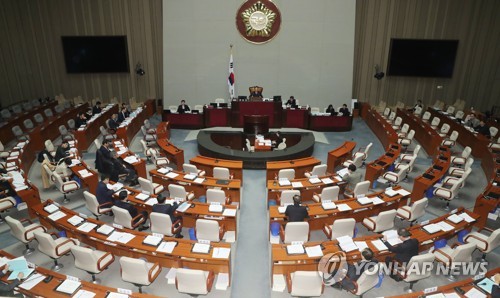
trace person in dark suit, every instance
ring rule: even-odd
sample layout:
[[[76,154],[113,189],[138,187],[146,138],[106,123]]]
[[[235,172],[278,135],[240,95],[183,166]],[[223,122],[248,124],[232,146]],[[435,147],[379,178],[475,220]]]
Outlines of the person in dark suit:
[[[131,204],[125,201],[128,195],[127,191],[124,190],[119,193],[117,202],[116,200],[115,202],[115,206],[127,210],[132,218],[137,217],[138,213],[137,209]],[[148,218],[148,214],[145,210],[140,213],[145,217],[146,221],[140,226],[139,226],[138,230],[141,231],[145,230],[149,228],[150,227],[145,225],[145,224]],[[136,220],[140,220],[140,217],[139,219]]]
[[[92,110],[92,114],[94,115],[98,114],[102,112],[101,103],[100,101],[97,101],[95,105]]]
[[[117,156],[117,154],[114,150],[111,154],[111,158],[110,160],[112,164],[112,167],[110,173],[110,180],[117,182],[118,182],[120,174],[121,175],[127,174],[126,175],[125,182],[130,182],[130,186],[134,186],[139,184],[138,179],[138,177],[136,173],[133,169],[127,167],[121,160]]]
[[[61,159],[66,157],[69,156],[69,145],[68,141],[63,141],[60,146],[56,149],[56,153],[54,157],[54,161],[55,160],[57,164]]]
[[[332,117],[333,116],[337,114],[338,113],[336,113],[334,108],[332,104],[331,104],[327,107],[326,112],[326,113],[330,113]]]
[[[0,296],[5,297],[25,297],[21,294],[14,294],[14,289],[21,284],[23,277],[24,279],[24,275],[21,271],[16,278],[17,279],[12,280],[12,282],[8,283],[0,282]],[[0,278],[1,278],[5,275],[6,275],[9,270],[9,266],[7,263],[4,268],[0,273]]]
[[[481,120],[479,123],[479,124],[475,129],[478,133],[483,135],[487,137],[490,137],[490,133],[489,129],[490,129],[488,125],[483,121]]]
[[[385,235],[383,239],[384,244],[388,247],[389,251],[395,253],[394,257],[389,256],[385,259],[385,263],[389,266],[398,266],[399,269],[402,264],[407,264],[412,257],[418,255],[419,247],[419,243],[418,239],[410,238],[411,234],[406,228],[399,228],[398,233],[399,239],[404,242],[397,245],[393,246],[388,242]],[[399,280],[398,276],[393,273],[390,276],[394,279]],[[398,265],[393,264],[395,260],[398,264]]]
[[[113,164],[111,160],[111,153],[109,148],[111,144],[111,140],[104,140],[100,148],[96,151],[96,158],[95,162],[96,168],[99,172],[99,173],[103,173],[109,175],[111,172],[113,168]]]
[[[294,106],[298,105],[296,103],[296,98],[295,100],[294,96],[290,96],[290,97],[286,103],[287,106]]]
[[[188,111],[190,111],[190,109],[188,105],[186,105],[185,100],[181,100],[181,104],[178,106],[177,113],[182,114]]]
[[[303,206],[301,206],[301,198],[298,194],[293,197],[294,204],[292,205],[287,206],[286,211],[285,209],[285,214],[288,219],[288,222],[299,222],[304,221],[304,219],[309,217],[307,209],[307,207]]]
[[[349,291],[353,290],[355,287],[354,282],[356,282],[363,273],[367,270],[371,270],[378,262],[374,257],[373,251],[369,248],[365,248],[361,253],[362,259],[357,265],[349,264],[348,265],[346,276],[341,282],[341,287]]]
[[[111,119],[108,120],[108,124],[109,128],[116,131],[116,130],[119,126],[118,117],[118,113],[117,115],[116,113],[112,115]]]
[[[114,191],[110,189],[108,189],[107,184],[109,184],[109,176],[107,175],[101,175],[101,180],[98,184],[96,190],[96,197],[99,204],[111,203],[113,205],[114,201],[113,197]]]
[[[86,119],[85,113],[79,113],[75,121],[75,128],[77,129],[81,127],[81,126],[85,126],[87,122],[87,117]]]
[[[127,114],[127,109],[126,107],[122,107],[120,113],[118,115],[118,122],[121,123],[128,117]]]
[[[161,194],[157,196],[158,204],[153,205],[152,210],[152,212],[160,213],[169,215],[173,224],[175,222],[180,219],[182,222],[182,217],[176,217],[175,215],[175,211],[178,207],[179,205],[176,201],[172,204],[165,204],[166,198],[161,195]],[[180,230],[175,236],[175,238],[183,238],[183,236]]]
[[[342,116],[350,116],[350,112],[349,109],[348,109],[346,104],[343,104],[342,108],[340,108],[339,113],[340,114],[341,112]]]
[[[421,100],[417,100],[417,102],[412,109],[409,109],[413,112],[415,111],[417,107],[423,108],[422,102]]]
[[[129,110],[127,105],[126,103],[122,103],[121,108],[122,110],[125,109],[124,112],[125,110],[125,118],[129,117],[130,115],[130,110]]]

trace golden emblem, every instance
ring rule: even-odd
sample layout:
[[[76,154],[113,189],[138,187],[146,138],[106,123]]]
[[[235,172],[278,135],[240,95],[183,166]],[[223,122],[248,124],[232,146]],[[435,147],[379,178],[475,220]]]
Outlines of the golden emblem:
[[[272,26],[276,18],[276,13],[267,7],[266,5],[259,1],[260,2],[255,3],[250,7],[242,12],[242,17],[245,24],[247,36],[259,36],[266,37],[270,36]]]

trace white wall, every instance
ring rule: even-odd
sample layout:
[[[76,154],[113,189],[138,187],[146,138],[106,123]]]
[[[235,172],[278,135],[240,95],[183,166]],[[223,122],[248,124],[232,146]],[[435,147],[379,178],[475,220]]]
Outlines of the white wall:
[[[264,86],[264,98],[279,94],[285,99],[292,95],[299,99],[301,104],[323,107],[330,103],[339,106],[343,103],[348,103],[352,97],[355,13],[355,0],[279,0],[273,1],[281,11],[282,20],[280,32],[274,39],[265,44],[257,45],[249,43],[240,36],[235,24],[236,13],[243,0],[232,1],[224,0],[163,0],[163,36],[164,106],[176,104],[183,98],[191,105],[208,103],[219,97],[228,98],[227,78],[228,74],[229,44],[234,44],[233,51],[237,95],[248,95],[248,87],[255,85]]]

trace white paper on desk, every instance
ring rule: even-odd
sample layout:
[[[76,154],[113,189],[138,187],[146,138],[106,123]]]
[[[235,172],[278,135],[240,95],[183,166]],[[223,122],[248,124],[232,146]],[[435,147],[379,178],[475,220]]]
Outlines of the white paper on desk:
[[[287,245],[286,247],[287,253],[291,255],[292,254],[301,254],[305,253],[305,251],[303,245],[293,244],[291,245]]]
[[[462,217],[466,222],[470,223],[475,221],[475,219],[473,218],[468,214],[464,212],[464,213],[459,214],[458,216]]]
[[[19,287],[24,289],[26,290],[30,290],[44,279],[46,276],[39,273],[35,273],[27,279],[20,284]]]
[[[324,200],[326,201],[322,201],[322,208],[325,210],[331,210],[337,208],[336,204],[334,202],[328,201]]]
[[[401,189],[397,190],[397,193],[401,194],[402,196],[406,196],[411,194],[411,193],[403,188],[399,188]]]
[[[469,291],[465,293],[465,297],[472,298],[484,298],[488,296],[486,295],[474,287],[472,287]]]
[[[279,181],[279,185],[282,186],[287,186],[291,185],[291,183],[288,179],[284,178],[280,178]]]
[[[28,189],[28,186],[27,185],[23,185],[23,186],[16,187],[15,190],[17,192],[21,191],[22,190]]]
[[[111,233],[115,230],[115,228],[108,225],[104,225],[100,226],[97,230],[97,232],[105,235],[109,235]]]
[[[318,178],[310,178],[309,181],[310,183],[315,184],[323,182]]]
[[[337,207],[339,211],[348,211],[353,209],[348,205],[346,204],[337,204]]]
[[[122,149],[122,150],[117,151],[117,155],[121,155],[127,152],[127,150],[126,149]]]
[[[435,224],[429,224],[422,227],[425,231],[426,231],[431,234],[438,232],[442,230],[440,225]]]
[[[305,248],[306,253],[309,258],[318,257],[322,257],[323,255],[323,251],[322,253],[321,247],[320,245],[316,245],[314,246],[310,246]]]
[[[148,199],[149,197],[150,196],[142,193],[139,194],[135,197],[136,199],[144,201]]]
[[[132,155],[130,156],[129,156],[123,159],[126,162],[130,164],[131,164],[135,163],[139,161],[136,157],[137,156]]]
[[[78,230],[87,233],[94,229],[97,225],[93,223],[87,222],[84,223],[76,229]]]
[[[450,293],[444,293],[444,298],[461,298],[461,296],[454,292]]]
[[[91,298],[95,297],[96,294],[92,292],[85,290],[81,289],[71,298]]]
[[[381,204],[385,203],[385,201],[378,197],[374,197],[373,199],[372,197],[372,203],[375,205]]]
[[[389,188],[385,190],[385,194],[390,197],[392,197],[398,194],[398,192],[393,190],[392,188]]]
[[[459,223],[465,219],[463,218],[462,217],[455,214],[454,214],[450,216],[446,219],[456,224]]]
[[[228,259],[230,254],[230,248],[218,247],[217,247],[213,249],[212,258],[219,259]]]
[[[194,179],[193,182],[196,183],[200,184],[204,182],[205,180],[205,178],[201,177]]]
[[[183,178],[187,180],[194,180],[197,176],[193,174],[185,174]]]
[[[84,221],[84,219],[77,215],[75,215],[73,216],[67,220],[71,225],[76,226],[80,224],[80,223]]]
[[[81,285],[81,282],[67,279],[61,283],[56,289],[56,291],[65,293],[69,294],[73,294]]]
[[[348,174],[348,168],[344,168],[342,169],[338,171],[337,170],[337,174],[341,177],[346,176],[344,175]],[[341,178],[340,180],[342,180]]]
[[[183,202],[176,210],[178,212],[185,212],[191,205],[191,204],[187,202]]]
[[[223,206],[219,204],[210,204],[209,207],[209,212],[215,212],[219,213],[223,211]]]
[[[380,240],[374,240],[370,242],[375,246],[375,248],[380,251],[388,250],[387,246]]]
[[[442,293],[438,293],[436,294],[427,295],[424,297],[429,298],[445,298],[445,295]]]
[[[293,188],[299,188],[303,187],[303,184],[300,182],[291,182]]]
[[[165,176],[169,178],[176,178],[179,174],[172,172],[170,172],[165,175]]]
[[[345,252],[351,252],[349,251],[357,250],[358,248],[353,241],[352,237],[348,236],[340,236],[342,237],[338,237],[337,240],[339,243],[340,248]]]
[[[169,170],[165,168],[164,168],[157,169],[158,172],[162,174],[165,174],[169,172]]]
[[[60,211],[57,211],[48,216],[49,219],[53,221],[56,221],[66,216],[67,215],[63,212],[59,210]]]
[[[368,248],[368,246],[366,242],[364,241],[354,241],[354,243],[357,247],[359,251],[363,251],[366,248]]]
[[[370,198],[366,197],[359,197],[361,198],[357,198],[358,203],[362,205],[371,204],[372,202],[372,200]]]
[[[192,252],[197,253],[208,253],[210,249],[210,245],[208,244],[200,243],[196,243],[193,245]]]
[[[163,253],[171,254],[176,246],[177,244],[177,242],[169,241],[165,242],[162,242],[158,247],[156,251]]]
[[[109,292],[107,296],[105,297],[108,298],[129,298],[129,296],[128,295],[114,292]]]
[[[144,244],[146,244],[154,246],[160,245],[159,244],[162,240],[162,238],[160,237],[155,236],[151,235],[148,235],[143,241]]]
[[[135,235],[128,233],[121,233],[122,235],[117,241],[124,244],[128,243],[128,242],[134,238],[135,238]]]
[[[54,204],[50,204],[46,206],[45,205],[44,209],[46,212],[51,213],[52,213],[59,210],[59,207]]]
[[[287,206],[282,206],[278,207],[278,212],[281,214],[285,213]]]
[[[222,216],[227,216],[232,217],[236,216],[237,209],[230,208],[226,208],[225,210],[224,208],[224,212],[223,210]]]
[[[152,206],[156,204],[158,204],[158,202],[157,198],[152,198],[145,202],[146,205]]]
[[[325,184],[330,184],[335,182],[331,179],[329,178],[328,178],[324,178],[320,180]]]
[[[454,230],[454,226],[451,225],[443,221],[442,221],[438,223],[437,223],[441,228],[442,231],[446,232]]]

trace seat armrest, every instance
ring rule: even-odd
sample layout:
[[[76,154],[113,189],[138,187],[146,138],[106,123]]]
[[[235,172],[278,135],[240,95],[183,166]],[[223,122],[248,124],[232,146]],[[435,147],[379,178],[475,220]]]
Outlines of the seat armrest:
[[[179,219],[180,220],[176,220],[172,225],[171,230],[172,234],[176,234],[181,230],[183,225],[182,224],[181,220]]]
[[[135,229],[136,227],[140,225],[146,221],[146,219],[143,214],[138,214],[136,217],[132,218],[131,226]],[[141,219],[139,220],[136,222],[137,219]]]
[[[276,202],[277,206],[281,206],[281,199],[280,192],[277,192],[276,195]]]
[[[219,231],[219,239],[222,240],[226,230],[225,227],[225,225],[224,224],[220,224]]]
[[[77,243],[72,239],[68,238],[68,239],[59,244],[55,247],[55,251],[57,256],[61,256],[65,254],[69,251],[69,249],[61,253],[59,251],[60,248],[64,245],[71,242],[75,245],[77,245]]]
[[[470,234],[466,236],[465,235],[464,242],[467,242],[468,237],[473,238],[485,244],[485,249],[483,250],[487,251],[489,246],[489,243],[483,239],[480,238],[474,235],[470,235]]]
[[[448,259],[448,264],[445,264],[449,267],[451,266],[452,262],[451,256],[450,256],[444,252],[440,249],[436,249],[438,250],[434,251],[439,253]],[[436,259],[437,261],[441,261],[437,258]]]
[[[105,203],[98,205],[98,209],[99,213],[101,213],[100,209],[103,208],[108,208],[108,209],[112,207],[113,206],[115,205],[111,202],[105,202]],[[108,206],[110,207],[107,207]]]
[[[215,275],[213,271],[209,271],[209,274],[207,280],[207,290],[210,292],[212,288],[215,277]]]
[[[157,277],[160,273],[161,272],[161,268],[158,262],[156,262],[150,269],[148,273],[148,281],[152,283]],[[156,269],[156,273],[155,271]]]
[[[226,198],[226,202],[224,202],[228,205],[232,204],[231,203],[231,198],[229,194]]]
[[[283,225],[280,225],[280,232],[279,230],[280,237],[282,242],[284,242],[285,236],[285,231]]]
[[[364,218],[372,222],[374,226],[373,225],[373,230],[376,230],[376,223],[372,218],[368,217],[366,218]],[[362,224],[369,230],[370,230],[370,226],[369,228],[366,224],[365,225],[363,221]]]
[[[107,268],[110,264],[114,262],[115,258],[110,252],[105,253],[102,257],[98,259],[97,264],[97,269],[100,271],[102,271]],[[108,257],[110,254],[111,256],[111,260],[106,263],[102,263],[104,259]]]
[[[332,231],[329,225],[328,224],[324,224],[323,231],[327,237],[328,239],[329,240],[330,240],[332,235]]]
[[[30,241],[34,238],[34,234],[33,237],[29,238],[28,237],[28,233],[38,229],[42,229],[43,232],[46,232],[46,228],[40,225],[41,226],[37,226],[26,230],[24,234],[24,238],[26,241]]]
[[[21,223],[29,222],[29,224],[33,224],[33,223],[30,219],[26,218],[23,218],[19,220]]]
[[[286,279],[287,289],[288,287],[288,293],[291,293],[292,289],[292,287],[291,274],[289,273],[287,273],[285,277]]]

